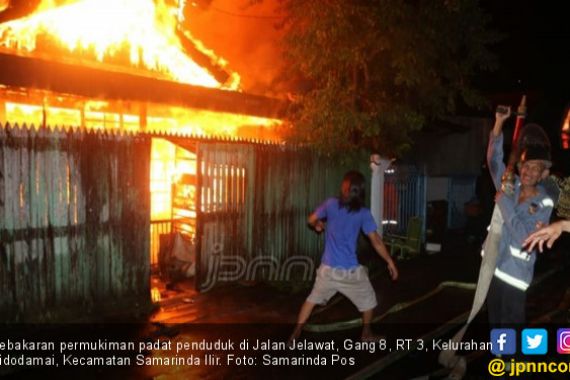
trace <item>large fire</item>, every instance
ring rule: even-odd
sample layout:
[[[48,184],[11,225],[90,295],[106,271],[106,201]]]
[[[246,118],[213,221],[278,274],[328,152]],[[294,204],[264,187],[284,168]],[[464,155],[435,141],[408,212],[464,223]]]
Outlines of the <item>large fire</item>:
[[[100,65],[109,70],[116,70],[199,86],[239,91],[239,76],[225,67],[226,62],[193,37],[189,30],[182,28],[181,9],[186,1],[178,0],[178,7],[168,5],[164,0],[71,0],[61,6],[55,6],[52,0],[43,0],[35,12],[27,17],[0,24],[0,50],[11,54],[62,61],[80,65]],[[91,129],[104,129],[120,131],[164,132],[205,136],[231,136],[276,141],[281,140],[273,128],[280,124],[281,120],[268,118],[122,100],[95,99],[28,88],[12,88],[0,85],[0,124],[6,122],[39,126],[70,126]],[[196,154],[162,139],[153,139],[151,158],[151,221],[178,219],[191,220],[181,226],[188,235],[193,236],[196,213],[189,208],[175,213],[173,189],[181,178],[185,178],[184,186],[189,201],[195,203]],[[223,67],[228,79],[222,84],[217,77],[191,59],[181,42],[181,37],[190,40],[195,48],[211,60],[213,67]],[[156,255],[158,240],[151,238],[153,261]],[[8,3],[0,0],[0,13]]]
[[[160,74],[168,79],[184,83],[214,88],[222,87],[236,90],[239,86],[239,78],[236,74],[230,75],[231,83],[220,83],[206,70],[198,65],[185,54],[179,38],[176,34],[178,12],[176,8],[168,6],[161,1],[145,0],[82,0],[58,7],[51,7],[50,1],[44,0],[40,6],[41,10],[28,17],[0,25],[0,47],[24,53],[34,53],[35,56],[49,54],[53,60],[54,48],[62,49],[74,57],[91,58],[101,62],[122,64],[128,61],[134,68],[144,68]],[[204,53],[211,57],[217,64],[224,63],[223,59],[215,57],[212,52],[204,49]],[[194,44],[198,49],[203,45],[195,39]],[[188,38],[193,38],[187,33]]]

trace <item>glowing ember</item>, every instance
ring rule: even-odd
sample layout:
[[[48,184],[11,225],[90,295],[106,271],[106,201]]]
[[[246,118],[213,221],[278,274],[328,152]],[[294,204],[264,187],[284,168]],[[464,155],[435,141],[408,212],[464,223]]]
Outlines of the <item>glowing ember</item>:
[[[58,48],[83,58],[93,58],[99,61],[109,63],[121,63],[125,60],[136,68],[145,68],[162,74],[168,79],[190,84],[214,88],[223,87],[208,71],[198,65],[186,55],[176,34],[177,10],[166,5],[161,1],[145,0],[84,0],[59,7],[48,9],[23,19],[11,21],[0,25],[0,47],[18,51],[22,53],[51,54],[57,53]],[[231,86],[234,90],[239,86],[239,82],[233,74]],[[194,43],[199,49],[202,44],[194,39]],[[210,51],[207,55],[212,58],[214,54]]]

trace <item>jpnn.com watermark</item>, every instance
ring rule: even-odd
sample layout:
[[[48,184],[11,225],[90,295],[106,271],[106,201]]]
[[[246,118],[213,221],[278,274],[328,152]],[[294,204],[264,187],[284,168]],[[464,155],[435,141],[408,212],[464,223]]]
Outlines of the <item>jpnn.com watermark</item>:
[[[291,256],[285,259],[281,259],[271,256],[265,256],[261,255],[251,258],[240,256],[228,256],[222,254],[223,248],[223,244],[217,243],[212,245],[207,261],[207,271],[205,280],[202,286],[202,290],[205,291],[212,289],[218,282],[250,281],[254,281],[260,278],[270,281],[309,281],[313,279],[316,267],[313,259],[307,256]],[[349,278],[354,279],[367,273],[357,269],[349,270],[338,268],[329,268],[328,275],[336,280],[341,280]]]
[[[295,280],[302,281],[308,281],[312,279],[315,269],[314,261],[309,256],[292,256],[283,260],[270,256],[258,256],[251,258],[239,256],[227,256],[222,254],[223,248],[223,244],[217,243],[212,246],[207,262],[207,271],[206,278],[202,286],[202,290],[205,291],[212,289],[218,282],[249,281],[253,281],[262,277],[270,281],[284,281],[293,280],[293,272],[296,275]]]

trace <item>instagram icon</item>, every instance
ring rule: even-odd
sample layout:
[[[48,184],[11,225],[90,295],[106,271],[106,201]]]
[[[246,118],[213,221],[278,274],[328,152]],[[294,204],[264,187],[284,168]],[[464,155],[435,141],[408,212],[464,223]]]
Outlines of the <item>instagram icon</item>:
[[[557,352],[560,354],[570,354],[570,329],[566,328],[562,328],[557,330]]]

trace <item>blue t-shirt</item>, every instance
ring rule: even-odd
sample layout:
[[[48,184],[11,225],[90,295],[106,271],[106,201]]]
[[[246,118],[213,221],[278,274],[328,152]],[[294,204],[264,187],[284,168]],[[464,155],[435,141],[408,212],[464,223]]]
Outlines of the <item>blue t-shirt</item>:
[[[316,216],[320,219],[326,219],[325,238],[325,249],[320,263],[333,267],[347,269],[356,268],[359,264],[356,255],[356,247],[358,235],[361,230],[366,234],[370,233],[377,230],[377,226],[369,209],[363,208],[357,211],[349,212],[348,208],[341,208],[339,202],[338,198],[329,198],[315,210]]]

